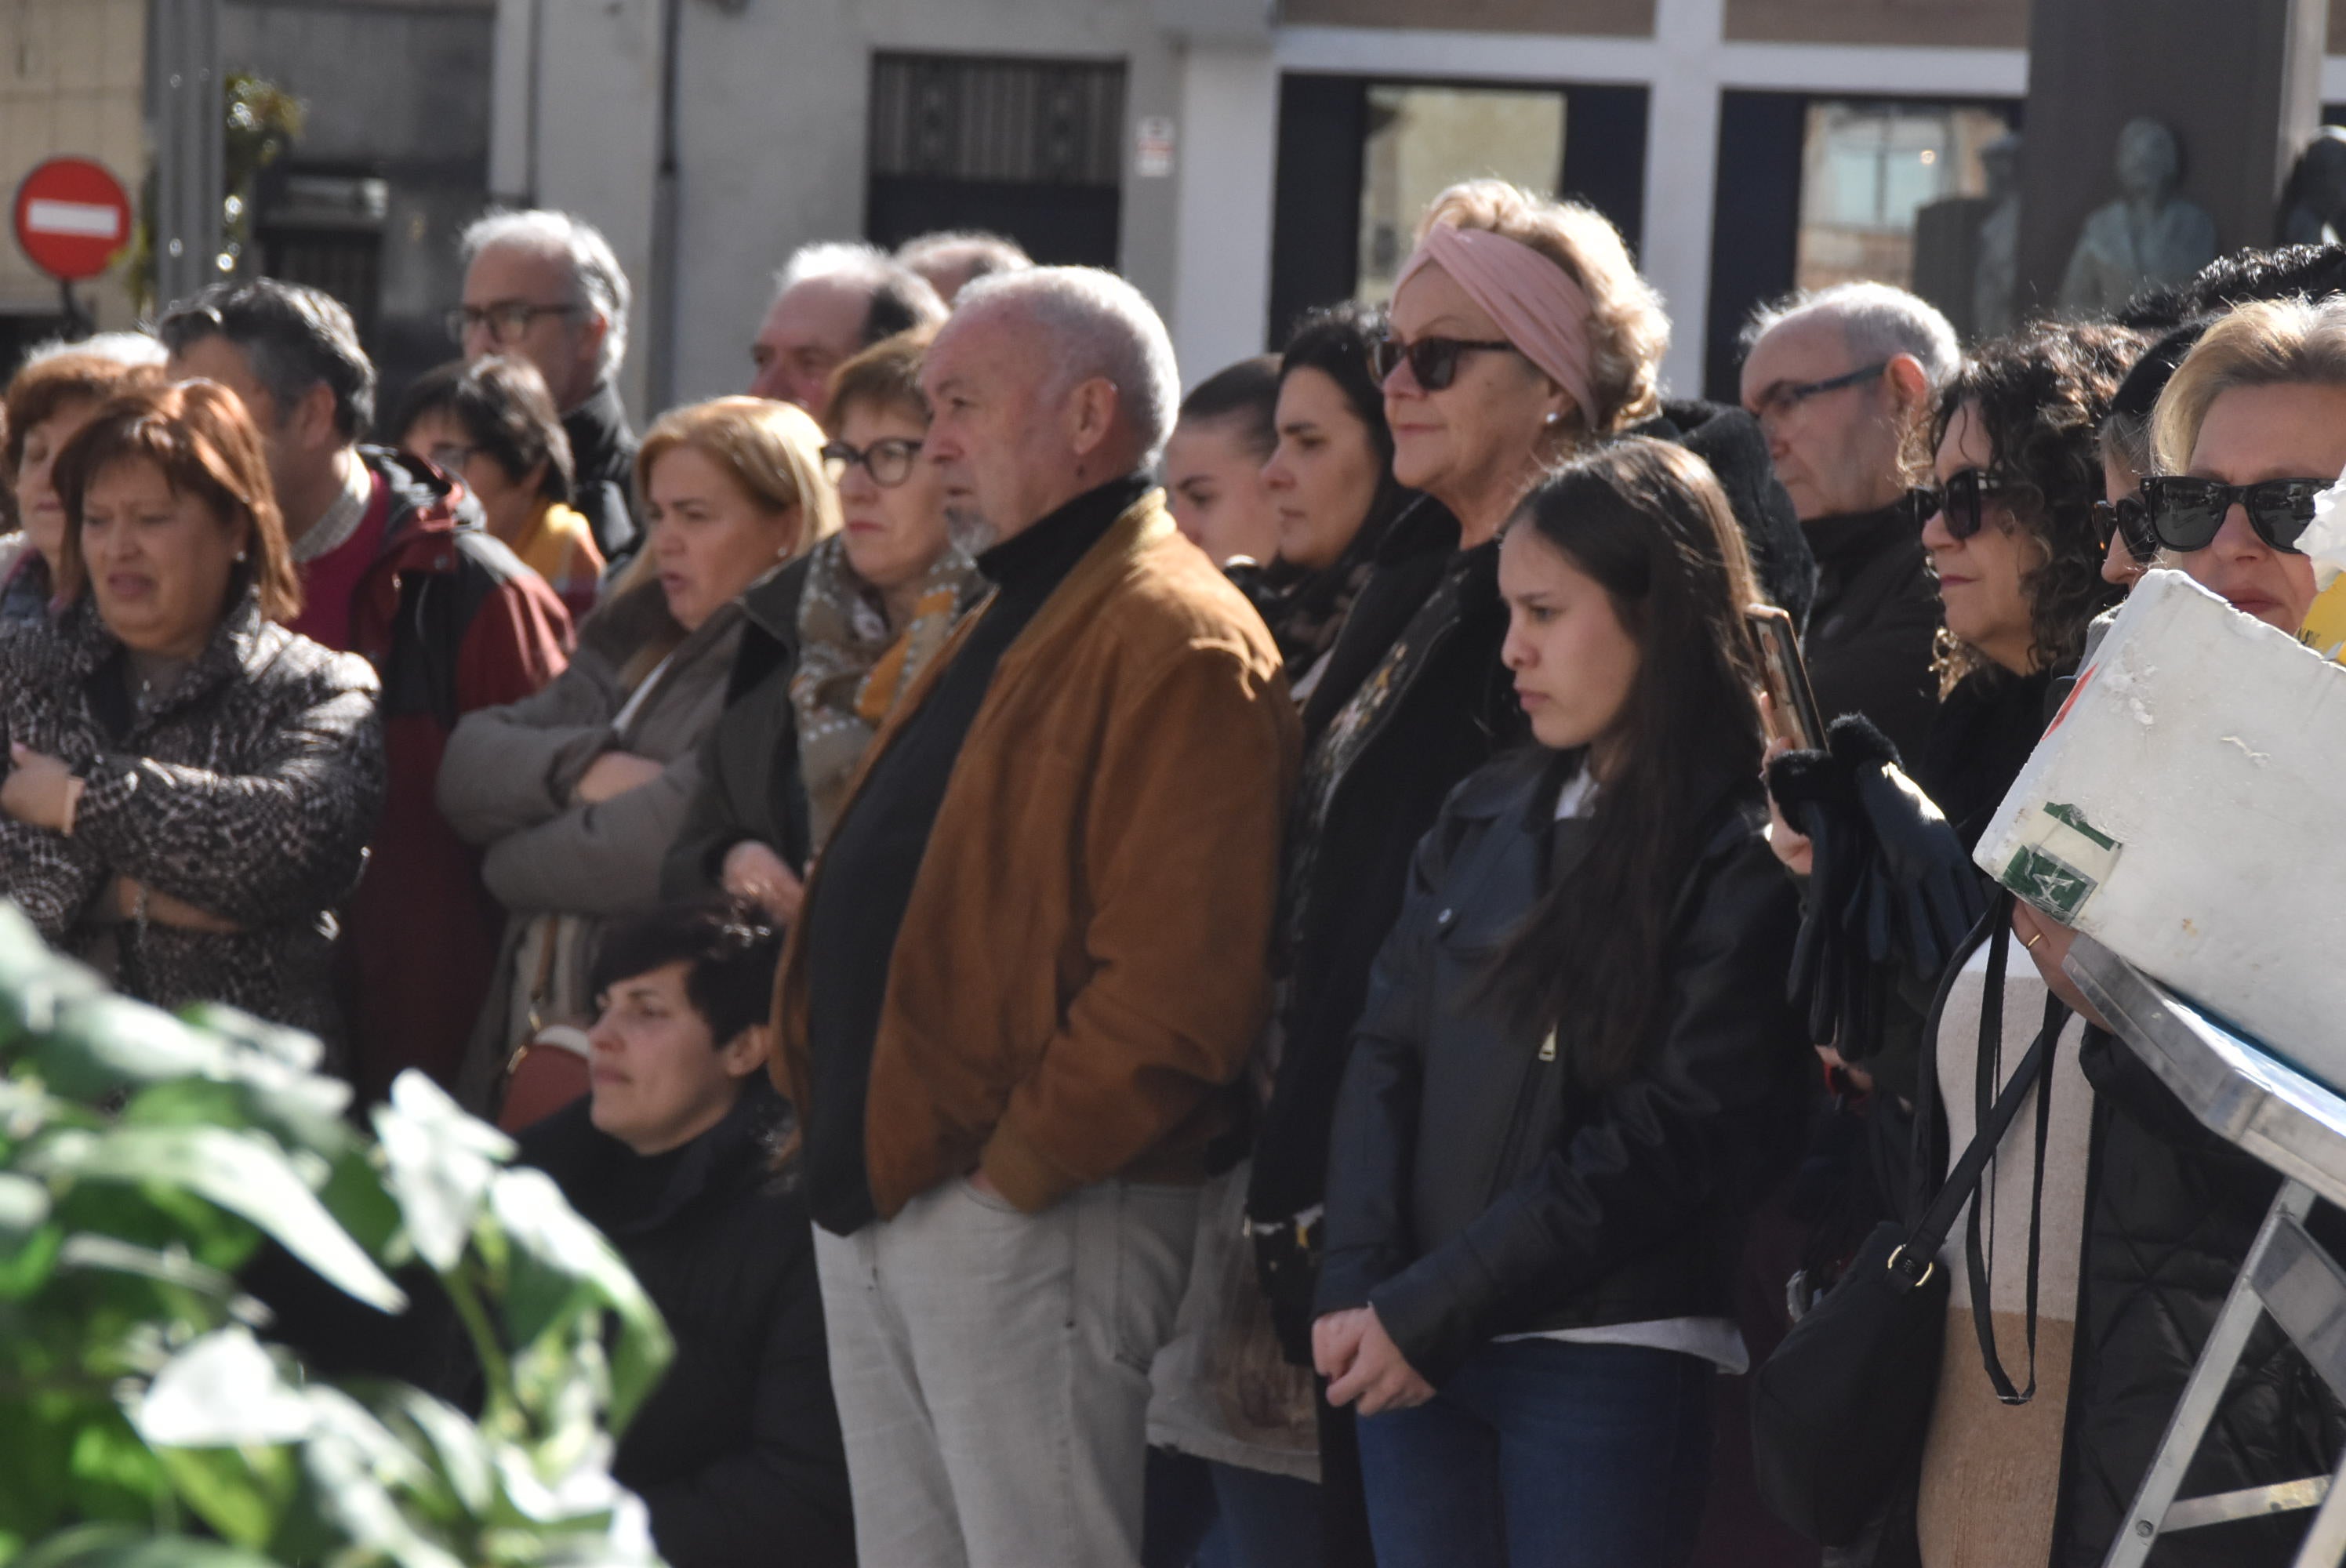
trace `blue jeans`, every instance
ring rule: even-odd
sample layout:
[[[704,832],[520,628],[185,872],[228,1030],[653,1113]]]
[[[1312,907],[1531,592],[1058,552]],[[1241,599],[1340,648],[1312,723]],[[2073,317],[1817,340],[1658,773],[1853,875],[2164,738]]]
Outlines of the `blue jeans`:
[[[1647,1348],[1531,1339],[1482,1346],[1433,1400],[1419,1407],[1362,1418],[1357,1425],[1372,1532],[1381,1568],[1677,1568],[1687,1561],[1698,1532],[1708,1471],[1714,1366],[1688,1355]]]
[[[1321,1562],[1321,1499],[1313,1482],[1151,1448],[1148,1454],[1142,1568],[1318,1568]]]

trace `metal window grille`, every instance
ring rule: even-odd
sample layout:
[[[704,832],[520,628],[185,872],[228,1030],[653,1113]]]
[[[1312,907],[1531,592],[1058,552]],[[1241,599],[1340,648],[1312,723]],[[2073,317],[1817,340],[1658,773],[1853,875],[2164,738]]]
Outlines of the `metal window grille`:
[[[1084,187],[1119,186],[1125,107],[1125,72],[1122,64],[882,53],[874,58],[871,102],[870,172],[875,178],[903,177]]]

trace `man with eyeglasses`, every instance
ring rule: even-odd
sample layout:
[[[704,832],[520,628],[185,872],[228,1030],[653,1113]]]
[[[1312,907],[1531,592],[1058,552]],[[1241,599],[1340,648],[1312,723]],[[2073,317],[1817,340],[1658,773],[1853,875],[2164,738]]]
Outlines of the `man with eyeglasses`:
[[[629,503],[638,443],[614,383],[626,352],[631,288],[607,240],[594,227],[566,212],[492,210],[467,227],[459,244],[466,265],[462,304],[447,312],[447,329],[468,363],[497,352],[525,358],[539,371],[560,412],[574,457],[574,505],[586,517],[600,552],[614,562],[631,552],[638,533]]]
[[[1930,418],[1935,390],[1961,363],[1956,336],[1943,315],[1916,296],[1882,284],[1859,282],[1796,296],[1760,311],[1746,331],[1740,402],[1760,422],[1771,459],[1820,565],[1820,583],[1804,644],[1811,678],[1824,717],[1861,712],[1911,758],[1928,730],[1936,704],[1930,661],[1942,612],[1908,491],[1910,461]]]
[[[477,858],[440,816],[433,790],[448,734],[462,713],[528,697],[566,667],[572,631],[569,614],[546,583],[485,531],[476,501],[454,481],[416,458],[359,442],[372,422],[376,378],[347,310],[321,290],[267,279],[217,285],[166,313],[158,329],[173,379],[210,379],[236,394],[259,431],[302,586],[304,608],[290,628],[333,648],[364,655],[380,674],[389,792],[366,871],[350,903],[339,960],[357,1085],[367,1097],[379,1096],[401,1069],[415,1065],[449,1084],[486,993],[505,917],[480,881]]]

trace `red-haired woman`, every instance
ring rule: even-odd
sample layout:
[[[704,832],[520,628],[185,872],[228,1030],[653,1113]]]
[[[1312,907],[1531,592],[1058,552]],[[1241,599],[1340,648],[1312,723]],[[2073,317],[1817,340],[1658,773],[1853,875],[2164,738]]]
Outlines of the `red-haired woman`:
[[[0,645],[0,727],[9,748],[0,795],[0,887],[53,942],[111,972],[121,991],[166,1006],[215,1000],[334,1039],[339,1031],[329,970],[336,907],[356,882],[385,788],[375,678],[364,660],[332,652],[285,629],[300,609],[299,585],[260,440],[233,394],[197,381],[108,402],[59,454],[56,472],[66,523],[56,577],[64,609],[53,625],[25,625]]]

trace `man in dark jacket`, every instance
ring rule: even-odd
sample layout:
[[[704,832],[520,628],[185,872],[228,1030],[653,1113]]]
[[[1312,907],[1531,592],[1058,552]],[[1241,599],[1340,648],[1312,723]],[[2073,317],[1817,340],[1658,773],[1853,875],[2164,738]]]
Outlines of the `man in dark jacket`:
[[[216,287],[168,314],[160,328],[175,377],[207,377],[237,392],[262,433],[276,493],[303,583],[304,609],[292,628],[332,648],[365,655],[381,678],[390,790],[342,947],[356,1083],[364,1095],[381,1095],[399,1070],[414,1064],[449,1084],[489,983],[504,917],[481,884],[477,859],[438,814],[434,789],[447,735],[462,713],[529,696],[566,666],[572,630],[567,612],[548,585],[484,530],[476,503],[434,469],[395,453],[356,443],[372,419],[375,378],[346,310],[317,290],[265,280]]]
[[[630,286],[607,241],[594,227],[566,212],[493,210],[467,227],[460,245],[466,266],[462,305],[450,313],[450,329],[469,363],[496,352],[524,357],[539,370],[561,414],[573,455],[575,506],[586,517],[599,550],[613,562],[633,552],[638,532],[630,509],[638,442],[614,384],[626,355]]]
[[[589,1035],[594,1059],[592,1094],[524,1133],[521,1158],[550,1174],[576,1209],[611,1238],[668,1324],[677,1344],[675,1359],[619,1442],[613,1474],[647,1502],[656,1544],[672,1568],[724,1568],[771,1560],[798,1568],[847,1568],[855,1559],[846,1464],[831,1390],[807,1208],[791,1166],[777,1163],[789,1114],[761,1074],[770,1033],[764,1023],[780,942],[752,908],[720,901],[670,907],[614,925],[600,947],[592,978],[600,1014]]]
[[[1862,712],[1912,760],[1931,724],[1935,693],[1930,666],[1941,614],[1936,585],[1920,541],[1921,519],[1908,502],[1907,462],[1917,455],[1938,387],[1961,362],[1957,340],[1945,317],[1920,298],[1885,285],[1862,282],[1801,295],[1762,311],[1747,331],[1740,400],[1765,429],[1777,475],[1791,500],[1821,571],[1805,651],[1821,710],[1827,720],[1846,712]]]

